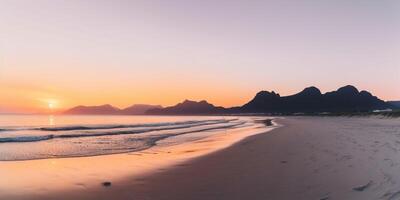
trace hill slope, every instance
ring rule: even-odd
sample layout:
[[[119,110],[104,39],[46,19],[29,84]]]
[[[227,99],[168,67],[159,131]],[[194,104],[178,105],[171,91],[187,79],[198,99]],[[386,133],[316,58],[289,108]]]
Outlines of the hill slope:
[[[196,102],[196,101],[185,100],[185,101],[174,106],[167,107],[165,108],[151,109],[146,112],[146,114],[163,115],[199,115],[212,114],[221,113],[225,112],[226,109],[222,107],[217,107],[203,100],[203,101]]]
[[[68,110],[63,112],[63,114],[68,114],[81,115],[85,114],[102,115],[112,115],[119,114],[120,111],[121,110],[108,104],[103,104],[105,105],[95,106],[77,106],[72,108]]]
[[[145,114],[148,110],[153,109],[160,109],[163,107],[159,105],[155,105],[139,104],[135,104],[131,106],[121,110],[120,113],[120,114],[129,115],[140,115]]]

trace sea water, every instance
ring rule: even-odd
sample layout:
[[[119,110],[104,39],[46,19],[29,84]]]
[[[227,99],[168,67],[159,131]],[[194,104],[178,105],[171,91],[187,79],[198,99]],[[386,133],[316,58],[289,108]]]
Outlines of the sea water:
[[[83,156],[91,156],[144,150],[156,145],[173,145],[180,144],[185,142],[197,140],[232,129],[255,126],[257,123],[254,117],[216,116],[120,116],[98,115],[0,115],[0,160],[5,161],[38,159]]]

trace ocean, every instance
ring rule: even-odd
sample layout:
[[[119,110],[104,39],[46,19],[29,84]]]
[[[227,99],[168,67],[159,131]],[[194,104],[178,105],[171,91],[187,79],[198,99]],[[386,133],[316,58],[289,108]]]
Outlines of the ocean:
[[[211,116],[115,116],[93,115],[0,115],[0,161],[9,161],[53,158],[102,155],[128,152],[144,150],[157,145],[174,145],[197,140],[217,134],[227,132],[227,130],[247,127],[250,128],[256,128],[260,126],[260,122],[257,121],[257,117]]]

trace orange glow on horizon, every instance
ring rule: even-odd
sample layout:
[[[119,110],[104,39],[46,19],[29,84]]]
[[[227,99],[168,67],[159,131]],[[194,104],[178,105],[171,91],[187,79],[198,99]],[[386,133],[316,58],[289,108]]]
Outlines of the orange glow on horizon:
[[[124,88],[114,89],[110,87],[102,90],[93,90],[89,92],[80,88],[78,89],[60,89],[63,93],[54,89],[50,90],[45,88],[35,87],[22,87],[22,86],[3,88],[0,87],[3,91],[1,108],[5,107],[16,112],[31,113],[56,113],[78,105],[95,105],[110,104],[119,108],[124,108],[136,104],[150,104],[166,106],[174,105],[181,102],[186,99],[198,101],[205,100],[215,105],[228,107],[241,105],[253,97],[254,91],[245,92],[242,88],[242,91],[233,89],[213,88],[214,89],[200,88],[193,90],[191,88],[171,87],[160,88],[157,90],[145,87],[136,89]]]
[[[342,81],[334,84],[298,81],[294,83],[287,81],[270,81],[254,84],[228,77],[222,81],[223,75],[211,73],[198,72],[194,78],[183,72],[165,71],[159,73],[151,74],[151,79],[139,76],[134,78],[127,76],[110,76],[90,73],[77,76],[79,71],[64,72],[62,76],[56,74],[32,75],[28,76],[28,72],[0,78],[0,112],[47,113],[56,113],[78,105],[95,105],[110,104],[119,108],[124,108],[136,104],[149,104],[167,106],[174,105],[186,99],[198,101],[205,100],[217,106],[231,107],[243,105],[253,98],[258,91],[265,90],[278,92],[282,96],[291,95],[300,91],[306,87],[313,86],[320,88],[323,93],[335,90],[344,85],[352,84],[360,90],[366,90],[384,100],[400,100],[400,91],[384,86],[371,83]]]
[[[3,93],[2,100],[5,104],[1,105],[0,109],[5,107],[13,111],[27,113],[58,113],[62,111],[78,105],[95,105],[110,104],[119,108],[124,108],[136,104],[150,104],[166,106],[174,105],[186,99],[198,101],[205,100],[217,106],[231,107],[234,106],[240,106],[246,103],[253,98],[256,93],[262,89],[247,90],[242,87],[235,88],[213,87],[207,85],[202,88],[198,87],[193,91],[192,86],[184,87],[166,87],[156,90],[149,87],[135,88],[122,88],[114,89],[110,87],[102,91],[98,90],[94,90],[90,92],[82,89],[71,90],[62,89],[63,93],[56,90],[48,90],[36,87],[16,87],[2,88]],[[274,91],[279,93],[283,96],[290,95],[302,90],[300,89],[291,89],[288,88],[274,89]],[[381,93],[381,97],[375,90],[380,88],[375,88],[371,90],[367,88],[358,88],[361,90],[368,90],[382,99],[385,99],[385,94],[389,97],[389,93]],[[330,91],[335,89],[321,91],[324,92]],[[384,90],[379,91],[384,92]]]

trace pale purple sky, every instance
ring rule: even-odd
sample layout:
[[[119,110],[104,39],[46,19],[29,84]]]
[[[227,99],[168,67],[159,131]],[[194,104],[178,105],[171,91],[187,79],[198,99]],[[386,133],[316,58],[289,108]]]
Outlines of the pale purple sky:
[[[328,1],[323,0],[263,1],[173,1],[98,1],[86,1],[0,0],[0,91],[5,91],[0,107],[19,107],[6,102],[19,98],[21,102],[27,101],[34,96],[66,99],[66,105],[78,103],[114,103],[100,96],[115,94],[115,98],[120,98],[129,91],[136,94],[127,97],[126,102],[115,100],[115,104],[124,106],[131,102],[158,103],[168,105],[183,98],[206,99],[221,105],[243,104],[259,90],[275,90],[284,95],[291,94],[311,85],[321,88],[323,92],[336,89],[341,86],[351,84],[371,92],[386,100],[400,99],[400,1],[360,0],[348,0]],[[157,95],[149,91],[157,91],[165,96],[171,91],[175,98],[155,99]],[[33,91],[29,98],[18,93],[25,91]],[[98,88],[113,90],[105,93]]]

